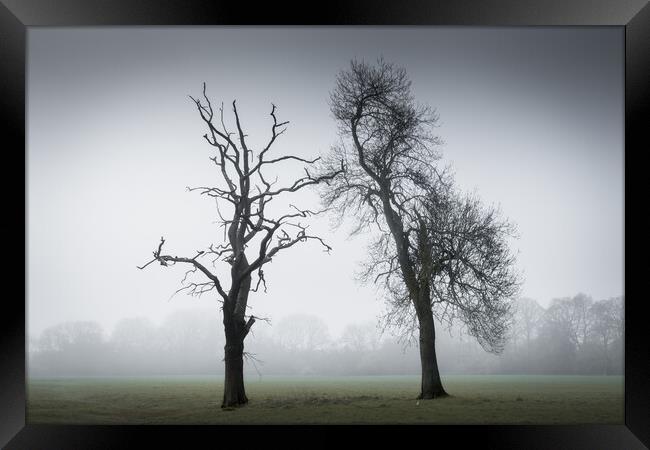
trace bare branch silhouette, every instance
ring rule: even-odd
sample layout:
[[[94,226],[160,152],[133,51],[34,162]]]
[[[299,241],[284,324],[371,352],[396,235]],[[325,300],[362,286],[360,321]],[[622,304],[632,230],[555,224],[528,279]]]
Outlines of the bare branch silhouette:
[[[380,236],[369,248],[368,262],[361,274],[362,280],[381,284],[386,291],[389,309],[384,318],[386,323],[399,329],[409,338],[417,332],[422,364],[422,382],[420,398],[431,398],[446,395],[439,374],[435,350],[435,332],[434,315],[439,321],[449,323],[459,318],[486,349],[497,352],[503,348],[509,321],[509,302],[517,291],[518,280],[512,269],[514,260],[505,243],[514,227],[499,218],[496,209],[484,209],[475,198],[463,197],[456,193],[449,168],[439,166],[440,155],[437,148],[443,141],[432,133],[438,121],[436,110],[416,103],[411,92],[411,83],[404,69],[379,60],[376,66],[353,60],[348,70],[340,71],[330,98],[331,111],[338,125],[341,140],[319,164],[319,174],[339,173],[321,191],[324,205],[338,214],[338,225],[345,216],[357,218],[352,235],[375,227]],[[338,172],[339,163],[345,169]]]
[[[256,316],[245,317],[250,291],[257,292],[261,284],[266,292],[266,281],[262,267],[284,250],[306,241],[315,241],[328,252],[332,249],[321,237],[308,233],[309,226],[295,220],[308,218],[320,212],[291,205],[288,212],[271,218],[266,206],[277,197],[299,191],[307,187],[329,182],[342,173],[342,167],[327,174],[313,175],[307,167],[320,160],[290,155],[269,158],[274,142],[287,130],[288,121],[278,122],[276,105],[271,107],[271,138],[255,158],[249,146],[236,100],[231,103],[235,125],[232,131],[226,126],[223,103],[216,114],[203,83],[202,98],[190,97],[208,131],[203,137],[216,152],[210,159],[219,170],[221,184],[211,186],[187,187],[189,191],[215,199],[220,220],[217,225],[224,228],[224,243],[210,244],[206,250],[199,250],[194,257],[173,256],[163,253],[164,238],[153,253],[153,259],[138,268],[142,270],[156,260],[165,267],[179,263],[192,265],[181,281],[183,286],[177,291],[199,296],[215,289],[220,297],[226,340],[225,352],[226,374],[223,406],[235,406],[247,403],[243,381],[243,342],[256,320]],[[287,160],[306,164],[303,176],[296,178],[289,186],[275,187],[277,180],[269,183],[266,171]],[[201,261],[208,256],[213,267],[219,262],[225,263],[229,269],[229,286],[225,285],[220,275],[208,269]],[[188,278],[201,272],[208,281],[193,281]],[[258,283],[252,288],[252,274],[257,271]],[[245,250],[256,248],[251,257]]]

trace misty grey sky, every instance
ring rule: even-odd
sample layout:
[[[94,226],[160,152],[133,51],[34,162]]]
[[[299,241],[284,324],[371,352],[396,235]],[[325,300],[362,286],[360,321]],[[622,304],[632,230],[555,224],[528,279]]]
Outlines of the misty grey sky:
[[[210,184],[216,173],[209,159],[212,150],[202,138],[205,129],[187,94],[199,95],[204,80],[213,102],[236,100],[254,149],[269,137],[270,102],[277,104],[279,119],[292,121],[273,152],[311,157],[325,153],[338,136],[326,102],[338,71],[348,66],[351,57],[373,61],[380,56],[407,69],[416,99],[438,109],[444,161],[452,164],[460,187],[475,191],[488,203],[500,203],[503,213],[517,224],[521,238],[514,243],[525,279],[522,293],[546,305],[554,298],[584,292],[598,299],[623,294],[623,28],[315,27],[274,28],[210,27],[184,28],[108,28],[30,28],[28,35],[28,142],[27,146],[28,326],[31,336],[56,323],[69,320],[97,320],[109,330],[120,317],[146,316],[157,322],[177,308],[217,306],[215,295],[171,297],[185,270],[152,265],[142,272],[135,267],[147,261],[164,234],[170,254],[190,255],[221,238],[212,222],[217,218],[214,203],[184,188]],[[384,308],[374,288],[359,286],[353,276],[364,256],[366,238],[347,239],[347,228],[331,231],[326,217],[312,220],[312,227],[335,248],[329,256],[313,242],[287,250],[265,268],[269,292],[251,295],[253,313],[276,321],[291,313],[310,313],[322,317],[335,335],[348,323],[374,319]],[[299,205],[315,207],[317,196],[311,191],[290,198]],[[301,173],[301,164],[285,164],[283,174]]]

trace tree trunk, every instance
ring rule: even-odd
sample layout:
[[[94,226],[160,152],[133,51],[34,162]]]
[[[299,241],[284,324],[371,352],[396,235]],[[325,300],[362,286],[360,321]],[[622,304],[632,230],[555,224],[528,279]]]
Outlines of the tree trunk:
[[[243,405],[248,402],[245,392],[243,373],[243,351],[244,349],[243,340],[232,338],[230,339],[226,338],[225,353],[225,370],[224,391],[222,408],[231,407],[235,407]]]
[[[419,322],[419,344],[422,374],[421,381],[421,392],[418,399],[432,399],[448,395],[443,388],[438,367],[435,346],[435,326],[429,298],[428,289],[420,297],[420,304],[416,306],[418,320]]]
[[[422,375],[421,392],[418,398],[423,399],[431,399],[448,395],[444,390],[440,377],[435,349],[435,331],[430,293],[430,287],[427,280],[418,280],[411,260],[409,256],[409,243],[404,232],[404,225],[398,213],[391,207],[389,183],[387,182],[381,188],[381,197],[384,214],[397,248],[399,266],[408,289],[415,308],[419,324],[419,341]],[[419,241],[426,246],[426,235]],[[420,231],[424,230],[424,226],[420,226]]]
[[[222,408],[242,406],[249,402],[245,393],[243,368],[244,340],[247,334],[246,325],[244,315],[250,290],[251,277],[245,277],[235,291],[229,292],[229,299],[236,299],[224,304],[223,312],[224,316],[223,320],[226,343],[224,349],[225,375]],[[241,273],[247,266],[245,255],[240,261],[240,265],[232,269],[232,279],[239,279]]]

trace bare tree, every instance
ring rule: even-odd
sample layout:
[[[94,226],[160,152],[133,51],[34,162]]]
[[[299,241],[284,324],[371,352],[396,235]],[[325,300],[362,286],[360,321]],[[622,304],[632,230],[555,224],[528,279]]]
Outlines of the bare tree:
[[[98,345],[102,344],[104,340],[104,333],[99,323],[92,321],[75,321],[73,322],[65,322],[48,328],[43,331],[39,339],[38,345],[41,350],[60,352],[68,350],[81,351],[95,351]]]
[[[361,352],[376,351],[380,345],[380,336],[375,322],[370,321],[360,324],[348,324],[344,329],[341,336],[341,341],[346,349],[361,353]]]
[[[591,307],[589,311],[591,318],[592,331],[598,342],[602,346],[603,360],[603,374],[609,374],[611,369],[611,365],[610,349],[616,340],[621,340],[623,335],[623,304],[621,296],[595,302]]]
[[[531,342],[535,337],[544,315],[544,308],[540,306],[538,302],[533,299],[522,297],[516,301],[514,314],[515,318],[514,323],[514,327],[513,340],[515,340],[520,336],[525,337],[526,351],[530,352],[531,346]]]
[[[340,72],[330,99],[332,113],[338,124],[341,144],[334,147],[321,168],[323,174],[335,173],[341,160],[346,170],[334,177],[322,194],[323,203],[339,213],[339,225],[344,217],[354,215],[358,220],[352,234],[374,227],[380,235],[370,249],[369,260],[361,278],[377,283],[382,281],[389,298],[390,311],[386,317],[387,323],[396,325],[408,333],[418,332],[422,375],[420,398],[429,399],[445,395],[436,360],[434,315],[438,320],[449,322],[460,319],[485,348],[497,352],[502,349],[509,316],[509,298],[517,292],[518,280],[512,270],[513,259],[505,242],[514,230],[509,223],[500,219],[497,209],[484,209],[476,198],[459,196],[453,189],[453,180],[448,170],[437,167],[440,155],[435,148],[443,141],[431,132],[439,119],[433,109],[415,104],[405,70],[380,60],[376,66],[353,60],[349,69]]]
[[[126,318],[120,320],[115,326],[110,336],[110,342],[115,351],[122,353],[135,352],[150,353],[157,344],[156,327],[149,319],[142,317]]]
[[[581,348],[589,341],[592,328],[592,318],[589,312],[593,304],[593,299],[589,296],[583,293],[579,293],[573,297],[571,302],[572,304],[573,320],[575,323],[576,335],[579,346]]]
[[[306,314],[293,314],[280,320],[275,328],[274,333],[280,345],[293,352],[298,351],[311,351],[322,350],[329,343],[330,339],[329,331],[327,325],[322,319],[317,316]]]
[[[247,315],[249,293],[262,287],[266,289],[263,267],[282,251],[298,243],[313,240],[321,244],[327,252],[331,249],[320,237],[309,234],[308,227],[300,220],[322,212],[303,209],[290,205],[288,210],[273,216],[269,213],[269,203],[279,197],[334,178],[340,171],[321,176],[313,176],[306,167],[303,176],[284,186],[278,186],[278,178],[271,180],[265,170],[287,161],[297,161],[311,166],[320,158],[310,160],[290,155],[270,157],[270,150],[289,122],[279,122],[276,116],[276,107],[272,104],[270,137],[264,146],[254,153],[247,143],[247,136],[242,127],[236,101],[231,102],[235,125],[232,132],[225,123],[223,103],[216,113],[206,93],[204,82],[202,100],[191,97],[208,131],[202,136],[216,152],[210,159],[218,169],[218,183],[214,186],[187,188],[216,200],[217,211],[224,230],[224,242],[199,251],[193,256],[173,256],[162,251],[165,241],[162,237],[157,249],[153,253],[153,259],[139,268],[143,269],[156,260],[163,266],[181,264],[189,266],[179,290],[197,296],[216,289],[223,314],[225,337],[225,377],[222,407],[238,406],[248,403],[244,388],[243,371],[244,341],[256,319],[254,315]],[[223,276],[210,269],[203,260],[210,257],[213,268],[219,260],[229,266],[229,286],[223,283]],[[196,274],[203,277],[197,281],[191,276]],[[258,279],[253,286],[254,273]]]
[[[572,344],[576,350],[580,350],[589,340],[592,327],[592,317],[589,312],[593,304],[592,298],[583,293],[579,293],[572,298],[566,297],[567,298],[554,299],[549,310],[548,320],[549,320],[564,328]]]

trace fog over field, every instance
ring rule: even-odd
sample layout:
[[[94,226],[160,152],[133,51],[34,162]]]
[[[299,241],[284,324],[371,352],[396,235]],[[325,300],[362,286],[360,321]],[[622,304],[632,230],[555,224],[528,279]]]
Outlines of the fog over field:
[[[203,81],[214,104],[236,101],[252,146],[256,151],[268,140],[271,105],[275,103],[279,120],[291,122],[273,151],[312,159],[337,144],[337,129],[327,103],[336,75],[353,57],[373,62],[380,56],[407,69],[416,101],[437,108],[443,163],[452,164],[459,187],[497,205],[517,227],[520,237],[512,242],[524,282],[520,293],[535,320],[527,322],[522,308],[503,355],[486,354],[463,330],[437,330],[440,368],[445,373],[621,374],[623,341],[623,31],[615,28],[466,28],[390,27],[246,28],[236,27],[104,28],[99,29],[33,28],[28,32],[27,229],[27,319],[30,375],[76,375],[182,373],[222,374],[223,330],[215,292],[197,298],[175,293],[185,270],[154,264],[140,271],[164,235],[169,254],[189,255],[223,239],[214,202],[185,187],[210,185],[216,174],[197,109],[187,95],[200,96]],[[329,215],[309,217],[310,229],[334,248],[329,254],[313,241],[288,249],[264,268],[269,292],[251,292],[252,313],[271,322],[257,321],[244,349],[251,353],[245,369],[250,374],[418,374],[417,346],[406,350],[389,331],[381,336],[375,324],[385,309],[381,292],[356,280],[372,232],[349,239],[351,222],[334,231]],[[318,193],[306,190],[294,194],[289,201],[305,208],[318,208]],[[302,173],[302,164],[289,161],[278,174],[281,182]],[[583,323],[575,320],[575,311],[585,311]]]
[[[62,376],[167,375],[215,375],[222,378],[224,337],[218,312],[207,307],[174,311],[159,324],[143,317],[121,319],[112,330],[105,330],[96,322],[67,322],[48,328],[39,337],[30,339],[29,374],[38,377]],[[496,355],[485,352],[474,338],[458,327],[438,330],[436,344],[442,374],[474,374],[623,375],[623,302],[619,297],[595,302],[581,293],[571,298],[558,299],[545,311],[529,298],[521,301],[503,354]],[[261,323],[247,340],[244,371],[253,380],[270,375],[416,375],[420,369],[418,348],[389,330],[383,333],[375,321],[347,324],[339,335],[332,333],[324,319],[309,314],[293,314],[270,324]]]

